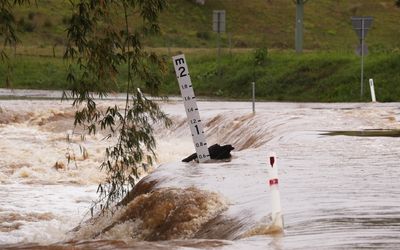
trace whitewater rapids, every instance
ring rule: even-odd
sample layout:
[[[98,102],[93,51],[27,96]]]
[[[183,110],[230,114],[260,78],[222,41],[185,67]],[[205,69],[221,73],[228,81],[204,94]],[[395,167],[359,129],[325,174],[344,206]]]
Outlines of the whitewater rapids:
[[[194,152],[193,146],[182,103],[178,101],[162,103],[162,107],[174,121],[174,125],[168,130],[157,127],[158,149],[158,165],[153,172],[142,180],[143,189],[138,190],[132,202],[113,216],[99,218],[91,224],[85,221],[90,218],[88,210],[92,200],[96,198],[95,187],[104,177],[97,167],[103,158],[103,149],[110,143],[102,140],[103,135],[88,136],[84,142],[80,140],[79,131],[71,131],[74,112],[68,103],[39,100],[0,100],[0,248],[22,248],[27,246],[39,249],[66,246],[111,249],[128,247],[140,249],[200,248],[233,249],[308,249],[395,248],[400,245],[400,188],[399,175],[400,143],[396,137],[384,136],[328,136],[329,131],[366,131],[373,130],[398,131],[400,127],[400,111],[397,104],[360,104],[256,103],[256,114],[252,114],[250,102],[198,102],[208,144],[232,144],[234,148],[232,161],[206,164],[182,163],[181,159]],[[266,158],[269,151],[276,152],[280,171],[280,186],[285,226],[285,232],[276,234],[268,230],[270,211]],[[72,155],[77,161],[67,162]],[[114,103],[106,100],[103,105]],[[67,134],[72,140],[66,140]]]

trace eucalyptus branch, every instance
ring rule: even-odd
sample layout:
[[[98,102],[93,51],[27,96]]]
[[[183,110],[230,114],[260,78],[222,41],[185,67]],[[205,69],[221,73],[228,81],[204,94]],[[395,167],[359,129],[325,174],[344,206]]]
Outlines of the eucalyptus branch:
[[[128,56],[127,68],[128,74],[126,92],[125,112],[124,119],[125,117],[122,130],[123,129],[124,129],[127,113],[129,102],[130,84],[132,83],[131,66],[130,68],[131,62],[131,58]],[[125,29],[125,33],[128,38],[129,36],[129,29],[128,16],[126,2],[124,2],[123,5],[124,13]],[[123,53],[125,53],[125,49],[127,49],[127,53],[129,56],[130,52],[130,44],[128,39],[125,40],[123,47]]]
[[[166,4],[166,0],[153,0],[149,1],[135,0],[93,1],[81,0],[76,4],[72,5],[74,12],[67,30],[68,41],[65,58],[70,59],[71,63],[67,79],[70,84],[71,93],[68,97],[73,98],[73,106],[77,108],[74,125],[81,126],[90,133],[95,133],[99,130],[108,133],[106,139],[116,138],[116,144],[106,149],[104,161],[99,168],[107,173],[106,183],[100,183],[98,189],[99,199],[95,205],[99,204],[102,211],[108,210],[132,189],[140,175],[140,169],[146,170],[156,159],[155,149],[156,145],[154,136],[153,123],[162,122],[168,127],[172,121],[161,111],[158,105],[145,97],[134,85],[134,81],[144,83],[146,87],[150,87],[153,93],[161,82],[160,71],[165,71],[164,61],[154,54],[149,54],[144,51],[141,44],[142,37],[158,31],[157,16]],[[126,95],[124,109],[116,105],[103,109],[99,109],[95,98],[96,94],[99,98],[106,96],[111,91],[117,91],[120,84],[116,80],[120,73],[119,68],[127,66],[127,82],[125,88]],[[129,25],[131,20],[128,13],[139,12],[143,24],[133,28]],[[124,24],[120,28],[115,19],[115,12],[124,14]]]

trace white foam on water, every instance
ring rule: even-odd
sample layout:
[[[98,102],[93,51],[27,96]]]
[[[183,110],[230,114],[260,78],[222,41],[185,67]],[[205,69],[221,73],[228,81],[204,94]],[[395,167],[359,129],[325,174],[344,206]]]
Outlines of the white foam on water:
[[[91,201],[95,198],[95,187],[87,186],[49,185],[5,184],[0,185],[0,209],[0,218],[8,218],[8,221],[2,221],[0,224],[0,242],[4,244],[35,242],[45,244],[65,240],[66,232],[75,227],[87,214]],[[13,224],[21,224],[16,230],[6,231],[7,227]]]

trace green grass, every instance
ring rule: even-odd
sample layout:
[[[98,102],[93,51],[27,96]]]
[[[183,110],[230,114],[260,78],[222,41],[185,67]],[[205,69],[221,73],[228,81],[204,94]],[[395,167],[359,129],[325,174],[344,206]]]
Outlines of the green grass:
[[[291,52],[279,51],[271,51],[262,65],[255,65],[254,58],[254,51],[250,51],[230,54],[225,52],[217,63],[215,51],[202,50],[198,51],[194,50],[186,54],[191,77],[196,95],[205,97],[226,98],[240,100],[250,99],[251,91],[251,82],[256,82],[256,94],[258,100],[279,101],[310,101],[335,102],[370,101],[368,78],[373,78],[375,82],[376,93],[378,101],[400,101],[400,53],[387,53],[371,54],[365,58],[364,96],[360,100],[360,58],[351,53],[325,52],[318,52],[306,53],[300,56]],[[22,56],[12,58],[13,71],[12,88],[49,89],[66,89],[66,66],[62,58]],[[179,91],[171,62],[169,70],[160,89],[160,95],[179,95]],[[122,66],[119,81],[119,91],[123,91],[126,80],[126,73]],[[0,65],[0,76],[6,76],[6,65]],[[0,78],[1,87],[5,87],[5,77]],[[139,87],[145,88],[138,82]]]
[[[146,47],[168,57],[184,52],[187,57],[196,95],[223,98],[250,99],[250,82],[255,81],[257,86],[257,99],[291,101],[360,101],[360,59],[353,52],[358,43],[358,39],[351,26],[350,16],[374,16],[374,22],[366,40],[370,53],[365,60],[364,102],[369,100],[368,78],[374,78],[378,101],[400,101],[400,39],[400,31],[399,27],[400,9],[395,7],[393,0],[309,0],[305,7],[305,35],[304,40],[305,53],[301,56],[293,54],[295,7],[292,0],[207,0],[204,6],[197,5],[189,0],[168,0],[168,9],[160,16],[161,36],[152,37],[145,40]],[[10,50],[13,68],[11,85],[15,88],[56,89],[66,89],[66,66],[61,58],[64,52],[65,31],[68,18],[71,13],[69,2],[64,0],[37,0],[37,4],[21,7],[16,10],[16,19],[22,43],[17,46],[15,55]],[[222,35],[222,48],[232,47],[232,54],[225,51],[217,64],[215,47],[217,36],[211,30],[212,10],[225,9],[227,14],[227,33]],[[165,84],[161,86],[161,94],[179,94],[172,66],[165,78]],[[254,65],[254,48],[269,48],[267,60],[260,65]],[[5,87],[5,78],[8,73],[6,65],[2,64],[0,68],[0,86]],[[123,90],[126,77],[123,73],[119,79],[119,91]],[[136,19],[132,16],[130,20],[134,23]]]
[[[66,88],[66,71],[67,67],[62,59],[58,58],[25,56],[23,57],[18,56],[10,58],[12,71],[11,72],[11,87],[14,88],[41,89],[49,89],[53,90]],[[0,67],[0,79],[1,87],[5,87],[5,77],[7,73],[7,68],[5,64],[1,64]]]
[[[364,96],[360,100],[360,58],[354,55],[346,53],[308,53],[300,56],[287,52],[275,52],[270,54],[264,65],[254,66],[254,54],[250,53],[231,56],[227,55],[222,58],[218,67],[215,57],[197,56],[188,59],[192,80],[197,94],[205,96],[224,97],[239,99],[249,99],[251,92],[251,82],[256,81],[257,97],[264,100],[289,101],[322,101],[326,102],[349,101],[370,101],[368,78],[374,78],[377,96],[379,101],[400,101],[400,75],[397,70],[400,66],[400,53],[371,55],[365,58]],[[174,87],[174,81],[171,76],[164,87],[164,91],[171,94],[178,94]]]
[[[287,49],[294,47],[295,6],[292,0],[207,0],[204,6],[196,5],[190,0],[168,0],[169,8],[160,16],[161,36],[151,38],[146,40],[146,45],[154,47],[216,47],[216,34],[212,32],[212,11],[216,9],[225,9],[227,14],[227,33],[222,35],[222,45],[226,47],[258,47],[266,46],[270,48]],[[371,49],[392,50],[400,47],[400,31],[399,27],[400,9],[395,7],[394,0],[312,0],[305,5],[304,36],[304,48],[308,50],[351,51],[357,46],[358,39],[350,24],[350,16],[374,16],[374,22],[366,40]],[[33,4],[19,8],[16,12],[22,42],[24,46],[49,46],[64,43],[66,23],[71,12],[71,8],[68,1],[62,0],[37,0],[37,6]],[[136,18],[131,21],[135,23]]]

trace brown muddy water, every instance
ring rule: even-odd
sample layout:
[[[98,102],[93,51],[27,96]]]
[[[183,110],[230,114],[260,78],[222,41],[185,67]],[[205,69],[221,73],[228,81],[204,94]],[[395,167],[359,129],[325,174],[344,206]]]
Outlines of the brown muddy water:
[[[322,133],[322,135],[329,135],[334,136],[338,135],[351,136],[370,137],[400,137],[400,130],[385,130],[373,129],[369,129],[371,130],[353,131],[331,131],[326,133]]]
[[[2,100],[0,106],[0,249],[396,249],[400,248],[400,143],[398,138],[390,135],[400,130],[400,111],[398,103],[380,104],[257,103],[255,116],[251,112],[251,104],[242,102],[198,102],[199,107],[206,131],[208,143],[232,144],[235,148],[231,162],[217,162],[204,164],[184,163],[179,161],[194,151],[181,102],[175,101],[161,104],[174,121],[174,126],[168,130],[157,128],[159,165],[139,183],[133,194],[115,214],[90,218],[89,208],[92,200],[96,198],[96,186],[104,177],[97,167],[103,158],[103,150],[109,143],[102,140],[102,135],[92,136],[81,142],[78,131],[72,131],[73,111],[68,103],[48,100]],[[281,199],[285,225],[283,233],[270,229],[270,197],[267,179],[266,156],[272,150],[278,155]],[[74,155],[76,164],[67,163],[67,155]],[[371,136],[357,136],[362,131]],[[73,141],[65,141],[68,134]],[[108,100],[103,105],[117,102]],[[333,131],[326,134],[320,131]]]

